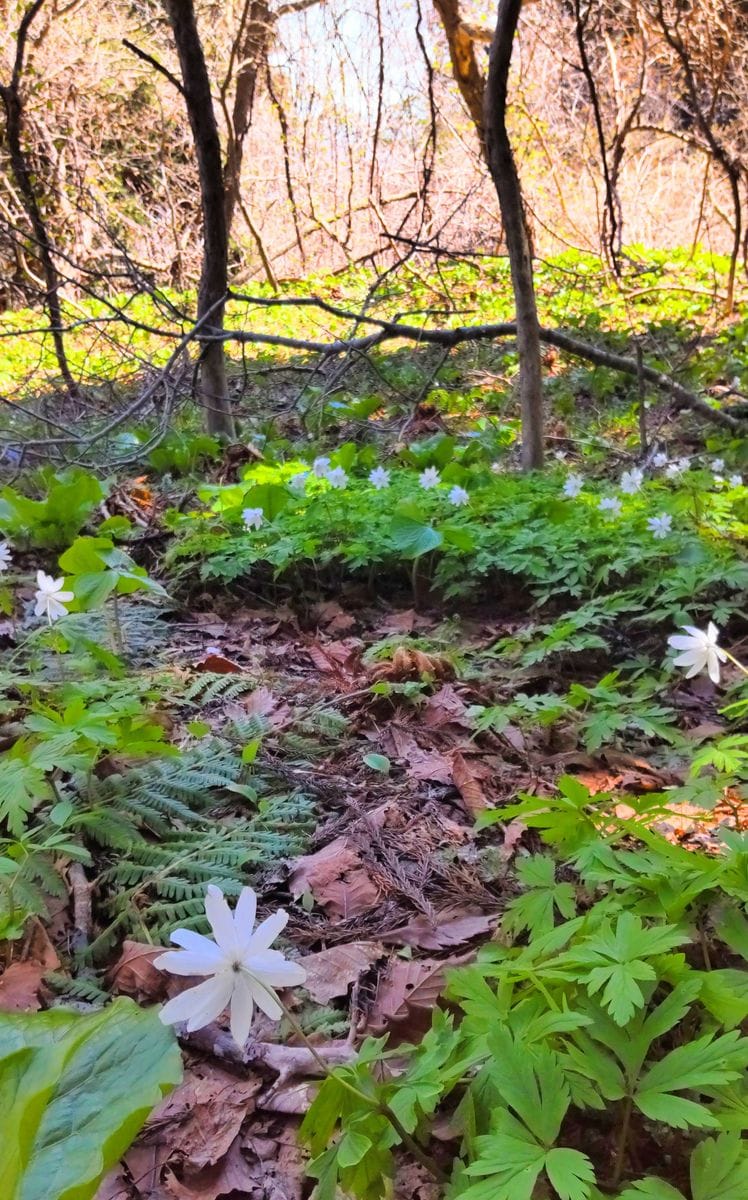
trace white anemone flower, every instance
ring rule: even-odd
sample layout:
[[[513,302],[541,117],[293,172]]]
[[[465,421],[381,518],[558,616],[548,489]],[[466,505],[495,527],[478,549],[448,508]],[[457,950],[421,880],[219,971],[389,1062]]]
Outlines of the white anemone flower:
[[[345,489],[348,483],[348,476],[343,467],[339,466],[328,470],[325,477],[332,488]]]
[[[258,508],[248,508],[243,510],[242,515],[244,525],[247,530],[260,528],[264,522],[264,510],[260,507]]]
[[[388,488],[390,483],[390,471],[380,466],[371,470],[368,477],[369,481],[376,490],[382,490]]]
[[[622,509],[622,501],[617,497],[604,497],[599,500],[598,509],[609,514],[611,518],[620,516]]]
[[[672,516],[667,513],[662,513],[661,515],[649,518],[647,521],[647,527],[652,532],[654,539],[664,539],[668,536],[672,529]]]
[[[37,589],[35,593],[36,604],[34,611],[37,617],[45,615],[50,625],[58,618],[67,615],[66,604],[74,599],[74,592],[63,589],[64,577],[54,578],[39,570],[37,574]]]
[[[725,481],[724,477],[720,474],[716,473],[713,476],[713,482],[715,486],[721,486]]]
[[[715,474],[721,474],[723,471],[725,466],[724,459],[720,458],[716,458],[711,462],[712,469]]]
[[[655,469],[660,469],[667,466],[668,462],[668,456],[666,452],[660,451],[653,456],[652,465]]]
[[[181,993],[166,1003],[158,1015],[164,1024],[184,1023],[188,1032],[200,1029],[214,1020],[229,1006],[231,1036],[239,1047],[243,1047],[249,1035],[255,1004],[272,1020],[279,1020],[283,1011],[274,990],[299,985],[305,981],[306,972],[300,964],[287,960],[281,952],[269,948],[288,922],[288,913],[281,909],[266,919],[253,931],[256,913],[256,895],[249,886],[242,890],[233,915],[220,889],[211,883],[206,891],[205,910],[215,940],[188,929],[176,929],[170,939],[183,949],[165,952],[153,961],[158,969],[182,976],[207,976],[204,982]]]
[[[420,474],[419,479],[420,486],[425,490],[429,490],[437,486],[440,481],[440,475],[438,469],[432,466],[427,468]]]
[[[452,505],[457,507],[467,505],[469,502],[469,495],[467,491],[459,485],[454,485],[448,494],[448,498]]]
[[[318,456],[313,460],[312,470],[315,476],[322,478],[326,476],[330,468],[330,460],[329,456]]]
[[[709,622],[707,630],[703,631],[695,627],[686,625],[681,627],[686,631],[686,636],[679,634],[668,637],[668,645],[676,650],[683,651],[674,661],[674,666],[687,667],[686,678],[691,678],[706,669],[711,680],[716,684],[720,682],[720,662],[727,662],[727,654],[717,645],[719,630],[713,622]]]
[[[731,487],[734,488],[742,486],[743,482],[742,475],[738,474],[734,474],[730,476],[728,481]]]
[[[8,570],[12,560],[11,546],[5,541],[0,542],[0,574]]]
[[[566,478],[563,488],[563,494],[568,498],[575,498],[579,496],[584,487],[584,481],[582,477],[573,473]]]
[[[636,467],[622,473],[620,484],[621,491],[625,494],[634,495],[640,488],[644,478],[642,469]]]
[[[305,492],[308,478],[310,473],[309,470],[304,470],[293,475],[289,482],[289,486],[295,493],[302,494]]]

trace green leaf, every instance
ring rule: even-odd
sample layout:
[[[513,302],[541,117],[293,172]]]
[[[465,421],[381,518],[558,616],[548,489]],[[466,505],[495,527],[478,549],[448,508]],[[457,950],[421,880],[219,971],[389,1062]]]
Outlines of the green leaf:
[[[3,1113],[3,1139],[0,1151],[0,1194],[4,1200],[91,1200],[102,1177],[130,1146],[152,1108],[182,1077],[181,1057],[173,1033],[160,1022],[156,1008],[142,1009],[128,999],[119,999],[103,1010],[85,1016],[62,1009],[36,1014],[0,1014],[0,1109]]]
[[[593,1167],[588,1157],[579,1151],[567,1148],[553,1148],[547,1154],[545,1160],[545,1169],[550,1181],[562,1200],[586,1200],[590,1192],[590,1185],[596,1181]]]
[[[660,955],[685,941],[685,934],[671,925],[644,927],[640,917],[629,912],[619,914],[614,930],[609,921],[600,927],[599,932],[568,953],[564,960],[589,969],[585,981],[590,996],[602,991],[602,1002],[618,1025],[626,1025],[637,1009],[643,1007],[645,999],[640,983],[654,981],[657,977],[654,967],[646,959]]]
[[[369,753],[363,756],[363,763],[372,769],[384,775],[389,775],[391,767],[391,762],[387,756],[376,753]]]
[[[618,1200],[685,1200],[683,1193],[658,1177],[650,1176],[635,1182],[629,1186],[618,1196]]]
[[[691,1188],[693,1200],[745,1200],[748,1195],[748,1148],[745,1141],[736,1133],[725,1133],[715,1139],[707,1138],[693,1150],[690,1165]]]
[[[426,521],[418,508],[411,504],[401,504],[396,508],[391,525],[391,533],[393,544],[406,558],[417,558],[441,545],[443,540],[442,534]]]
[[[717,1037],[711,1033],[675,1048],[654,1064],[640,1080],[634,1098],[637,1107],[652,1120],[663,1121],[678,1128],[684,1128],[690,1125],[698,1126],[718,1127],[719,1123],[711,1111],[701,1104],[672,1094],[686,1089],[695,1091],[730,1083],[739,1078],[748,1061],[748,1038],[741,1038],[737,1030]]]
[[[287,507],[291,500],[291,496],[288,490],[282,485],[271,483],[266,483],[253,486],[245,494],[243,498],[243,507],[254,508],[261,508],[266,521],[273,522],[283,510]]]
[[[348,1130],[338,1144],[338,1151],[337,1155],[339,1167],[343,1169],[357,1165],[372,1147],[372,1142],[369,1137],[354,1130]]]

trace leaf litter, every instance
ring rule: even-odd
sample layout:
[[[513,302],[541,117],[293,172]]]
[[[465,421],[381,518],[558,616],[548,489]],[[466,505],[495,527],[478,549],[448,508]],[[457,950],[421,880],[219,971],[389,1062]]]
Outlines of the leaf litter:
[[[547,730],[505,724],[500,733],[475,734],[469,714],[471,704],[486,703],[487,672],[463,671],[440,651],[412,648],[407,638],[437,629],[437,619],[413,611],[347,611],[335,600],[316,605],[302,618],[286,607],[197,615],[173,626],[173,640],[161,653],[175,674],[224,674],[248,683],[233,699],[207,702],[200,716],[215,729],[224,722],[257,717],[265,725],[262,753],[276,772],[317,798],[317,827],[310,847],[293,861],[268,863],[264,874],[266,907],[291,896],[288,940],[302,951],[308,975],[306,992],[293,999],[320,1054],[332,1062],[349,1060],[362,1035],[388,1033],[394,1044],[418,1038],[428,1026],[449,968],[470,961],[480,943],[491,937],[517,888],[510,863],[535,845],[521,822],[511,821],[489,840],[474,831],[475,816],[523,791],[549,791],[563,766],[577,774],[592,792],[614,793],[616,801],[681,782],[676,765],[607,747],[587,754],[562,730],[549,745]],[[295,1139],[297,1127],[313,1096],[318,1072],[307,1048],[295,1045],[292,1031],[260,1025],[246,1052],[238,1055],[223,1027],[212,1027],[185,1040],[185,1081],[152,1115],[142,1135],[99,1189],[97,1200],[209,1200],[240,1196],[302,1200],[304,1159]],[[29,941],[0,979],[0,1006],[34,1009],[52,1001],[44,978],[59,966],[56,949]],[[171,987],[152,964],[159,949],[132,939],[123,941],[105,976],[108,988],[148,1004],[162,1001]],[[738,819],[728,799],[706,826],[696,806],[674,808],[668,837],[702,844],[718,821]],[[318,743],[316,754],[292,753],[282,739],[320,713],[340,717],[336,734],[312,733]],[[478,654],[503,631],[490,620],[473,619],[460,642],[461,655]],[[693,709],[697,739],[705,705],[693,690],[684,693],[684,715]],[[63,950],[70,933],[70,916],[58,910],[53,937]],[[431,1181],[413,1179],[400,1194],[433,1198]],[[388,775],[376,772],[363,761],[372,748],[390,764]],[[394,639],[387,652],[367,661],[384,639]],[[494,699],[506,684],[497,675],[492,682]]]

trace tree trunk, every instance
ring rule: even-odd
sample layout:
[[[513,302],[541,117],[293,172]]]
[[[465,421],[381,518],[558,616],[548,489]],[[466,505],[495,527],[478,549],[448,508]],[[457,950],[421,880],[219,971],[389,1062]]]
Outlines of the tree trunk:
[[[248,0],[237,41],[237,54],[238,64],[224,171],[225,203],[227,228],[230,234],[234,215],[241,189],[241,173],[245,140],[250,127],[259,71],[264,68],[267,59],[271,30],[271,17],[267,0]]]
[[[435,8],[441,21],[448,43],[454,76],[478,134],[481,145],[481,152],[485,155],[484,136],[484,92],[485,84],[475,53],[474,36],[462,20],[460,9],[460,0],[433,0]]]
[[[212,340],[223,331],[225,301],[228,285],[228,242],[220,140],[212,100],[210,82],[196,21],[193,0],[162,0],[171,23],[180,64],[184,93],[196,154],[199,176],[203,222],[203,258],[198,298],[197,319],[206,321],[201,333],[200,382],[200,399],[205,411],[206,427],[211,434],[235,437],[235,424],[227,386],[224,346],[222,340]]]
[[[6,86],[0,85],[0,97],[3,103],[6,121],[6,134],[11,170],[33,231],[36,252],[42,267],[46,289],[44,296],[44,304],[49,317],[52,340],[60,374],[69,394],[74,398],[78,393],[78,388],[70,370],[64,344],[62,319],[59,298],[60,279],[54,261],[50,239],[38,202],[30,168],[23,146],[23,109],[20,92],[20,84],[26,42],[30,25],[42,7],[44,0],[36,0],[24,13],[17,35],[15,60],[10,83]]]
[[[508,79],[514,39],[522,0],[500,0],[496,27],[491,45],[485,96],[484,121],[487,162],[498,196],[510,265],[516,312],[522,430],[521,462],[524,470],[541,469],[544,461],[544,424],[540,334],[533,278],[532,252],[518,173],[506,125]]]

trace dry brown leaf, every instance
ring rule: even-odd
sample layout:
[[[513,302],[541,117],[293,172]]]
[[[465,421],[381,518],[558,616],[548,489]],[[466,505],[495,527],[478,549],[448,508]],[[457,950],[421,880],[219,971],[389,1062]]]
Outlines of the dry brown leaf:
[[[332,600],[317,604],[312,609],[312,615],[318,626],[324,629],[329,633],[345,633],[355,625],[355,619],[349,613],[345,612],[338,602]]]
[[[257,1195],[255,1188],[257,1182],[256,1171],[243,1155],[241,1147],[241,1138],[236,1137],[220,1161],[197,1172],[183,1172],[181,1180],[171,1171],[167,1177],[165,1194],[175,1200],[218,1200],[222,1197],[237,1196],[248,1197]]]
[[[292,894],[297,898],[309,891],[331,918],[347,919],[370,909],[378,902],[380,893],[358,853],[346,838],[338,838],[314,854],[298,858],[293,865],[289,883]]]
[[[331,999],[346,994],[350,985],[358,980],[361,974],[370,969],[371,965],[385,953],[380,943],[363,941],[337,945],[323,951],[306,956],[302,962],[307,974],[304,986],[314,1001],[320,1004],[327,1004]]]
[[[164,952],[162,947],[130,940],[124,940],[119,958],[109,972],[109,982],[113,992],[130,996],[141,1002],[164,998],[168,978],[152,964],[154,959]]]
[[[319,1082],[296,1081],[277,1088],[271,1089],[269,1093],[258,1100],[258,1110],[265,1112],[272,1112],[299,1115],[306,1114],[319,1090]]]
[[[41,1005],[38,993],[42,980],[47,968],[38,962],[26,961],[12,964],[6,968],[0,980],[0,1011],[38,1011]]]
[[[504,835],[500,853],[502,860],[507,861],[511,858],[527,827],[520,819],[516,818],[507,824],[504,829]]]
[[[381,979],[375,1000],[370,1012],[370,1023],[373,1028],[382,1030],[397,1024],[400,1033],[404,1035],[424,1028],[444,986],[445,970],[451,966],[466,962],[464,955],[458,959],[440,960],[427,959],[411,960],[393,958]]]
[[[470,761],[463,756],[459,751],[454,751],[452,757],[452,780],[459,791],[468,813],[472,816],[476,816],[489,805],[478,777],[478,772]]]
[[[242,699],[241,704],[245,711],[251,715],[266,716],[273,712],[277,706],[278,701],[267,687],[261,686],[254,689],[249,695]]]
[[[457,910],[451,909],[436,914],[432,921],[424,913],[417,916],[406,925],[381,935],[382,940],[389,943],[431,950],[436,950],[465,943],[474,937],[490,933],[495,920],[490,916],[474,910]]]
[[[40,964],[47,971],[57,970],[60,965],[60,960],[56,950],[44,925],[39,921],[34,921],[26,946],[26,954],[29,960]]]
[[[457,725],[468,727],[469,723],[465,715],[467,710],[465,704],[451,683],[446,683],[440,690],[429,697],[422,710],[423,723],[427,727],[437,729],[449,725]]]
[[[259,1078],[240,1078],[211,1063],[202,1061],[186,1071],[183,1081],[153,1112],[136,1147],[141,1159],[150,1150],[162,1163],[177,1154],[189,1171],[196,1172],[219,1162],[227,1152],[245,1119],[254,1109],[254,1098],[263,1086]],[[129,1151],[125,1160],[132,1171]]]
[[[194,664],[194,670],[198,672],[218,674],[225,674],[242,673],[243,669],[239,664],[225,656],[220,650],[214,647],[210,647],[206,651],[204,656]]]
[[[95,1196],[94,1200],[129,1200],[132,1193],[121,1166],[117,1166],[104,1177],[100,1184]]]
[[[387,731],[387,737],[381,740],[388,741],[392,747],[392,756],[401,762],[410,778],[421,781],[429,780],[449,785],[452,781],[452,767],[450,758],[436,750],[423,750],[412,735],[393,723]]]

